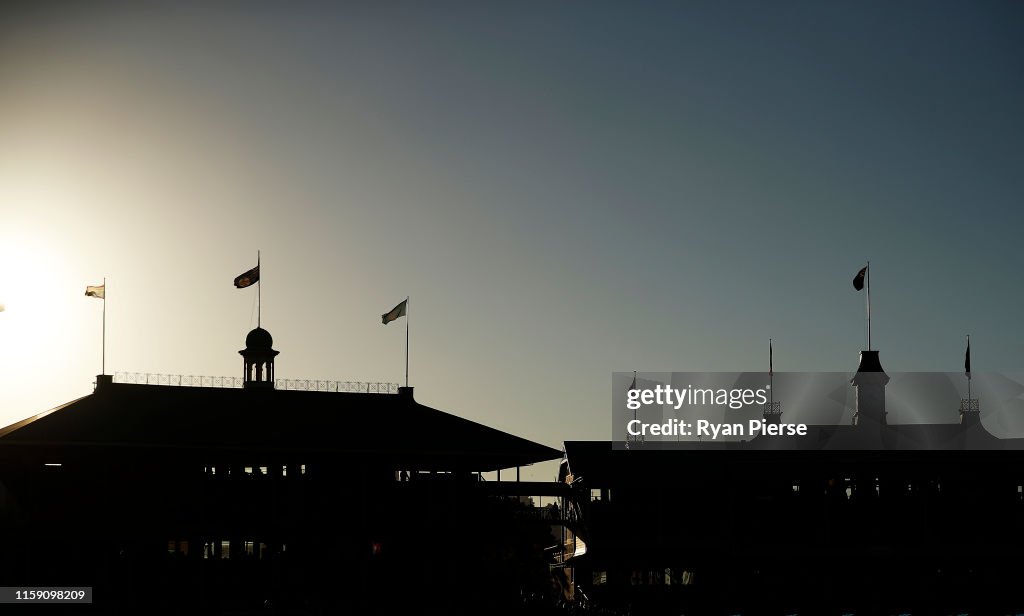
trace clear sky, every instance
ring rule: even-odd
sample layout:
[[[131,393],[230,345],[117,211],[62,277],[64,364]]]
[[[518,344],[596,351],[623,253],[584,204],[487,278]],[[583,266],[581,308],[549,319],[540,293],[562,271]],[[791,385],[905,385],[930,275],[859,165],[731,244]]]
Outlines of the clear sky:
[[[762,370],[772,336],[777,370],[853,370],[864,341],[864,298],[851,287],[852,275],[870,258],[875,345],[889,371],[959,370],[965,333],[971,333],[974,370],[1024,369],[1022,254],[1024,175],[1024,10],[1018,2],[936,2],[427,3],[204,3],[70,4],[0,8],[0,305],[0,425],[88,393],[100,366],[100,301],[84,297],[85,286],[108,278],[107,371],[241,376],[241,342],[255,322],[253,290],[235,290],[230,282],[263,254],[263,324],[275,337],[278,377],[401,381],[405,323],[382,326],[379,316],[409,294],[412,335],[411,383],[425,403],[558,448],[563,440],[610,438],[611,371]]]

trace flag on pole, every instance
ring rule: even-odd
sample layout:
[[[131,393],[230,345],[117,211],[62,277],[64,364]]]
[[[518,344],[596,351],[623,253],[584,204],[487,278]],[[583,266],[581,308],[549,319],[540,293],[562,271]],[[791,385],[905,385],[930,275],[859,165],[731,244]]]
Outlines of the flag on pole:
[[[772,340],[770,339],[770,360],[769,375],[773,377],[773,355]]]
[[[401,302],[390,311],[382,315],[382,323],[386,325],[400,317],[406,315],[408,298]]]
[[[101,285],[95,286],[88,286],[85,292],[85,296],[98,298],[105,299],[105,284]]]
[[[971,378],[971,368],[970,345],[969,335],[967,341],[967,346],[965,360],[965,370],[967,379],[970,380]]]
[[[237,288],[245,288],[259,281],[260,272],[259,271],[259,264],[257,266],[236,277],[234,280],[234,286]]]
[[[865,285],[865,278],[867,270],[867,266],[866,266],[859,271],[853,280],[853,286],[855,290],[859,291],[863,289]]]
[[[634,372],[634,376],[632,380],[632,382],[627,391],[632,391],[637,389],[636,376],[636,372]]]

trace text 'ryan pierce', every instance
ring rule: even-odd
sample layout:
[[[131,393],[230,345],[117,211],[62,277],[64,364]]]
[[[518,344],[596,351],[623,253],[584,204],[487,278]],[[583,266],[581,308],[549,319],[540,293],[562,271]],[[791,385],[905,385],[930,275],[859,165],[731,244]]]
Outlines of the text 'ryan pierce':
[[[689,436],[710,437],[713,441],[719,437],[766,436],[804,436],[808,433],[806,424],[769,423],[762,419],[751,420],[745,425],[741,423],[721,423],[700,419],[693,422],[671,419],[661,423],[646,423],[635,418],[627,423],[627,433],[632,436]]]

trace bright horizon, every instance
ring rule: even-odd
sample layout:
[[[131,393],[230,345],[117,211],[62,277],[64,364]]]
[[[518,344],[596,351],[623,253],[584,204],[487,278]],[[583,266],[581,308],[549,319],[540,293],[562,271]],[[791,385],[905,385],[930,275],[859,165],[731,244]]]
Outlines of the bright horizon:
[[[887,371],[960,370],[968,333],[975,371],[1024,369],[1024,335],[1015,309],[1024,301],[1019,244],[1024,190],[1022,13],[1016,3],[847,4],[737,2],[626,6],[611,3],[492,5],[293,7],[253,3],[247,10],[178,5],[155,8],[4,8],[0,19],[0,379],[0,424],[6,425],[89,393],[100,368],[101,302],[83,293],[107,277],[107,371],[240,377],[244,336],[255,324],[255,289],[236,290],[231,281],[262,257],[263,326],[275,337],[277,378],[403,382],[405,318],[384,327],[379,316],[410,295],[410,381],[421,403],[551,446],[570,440],[610,439],[610,385],[613,371],[765,371],[768,337],[774,338],[777,371],[853,371],[864,342],[864,296],[850,282],[867,259],[872,263],[873,342]]]

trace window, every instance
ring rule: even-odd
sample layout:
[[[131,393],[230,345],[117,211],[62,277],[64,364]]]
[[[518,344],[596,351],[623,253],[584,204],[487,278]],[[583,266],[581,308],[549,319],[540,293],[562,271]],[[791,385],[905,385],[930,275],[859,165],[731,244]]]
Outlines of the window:
[[[592,488],[590,491],[590,501],[601,501],[601,490],[598,488]]]
[[[252,541],[244,541],[244,552],[245,556],[250,557],[255,556],[255,543]]]
[[[597,586],[607,585],[607,571],[594,571],[592,577],[592,585]]]
[[[225,559],[230,559],[230,541],[222,540],[220,543],[220,558]]]

